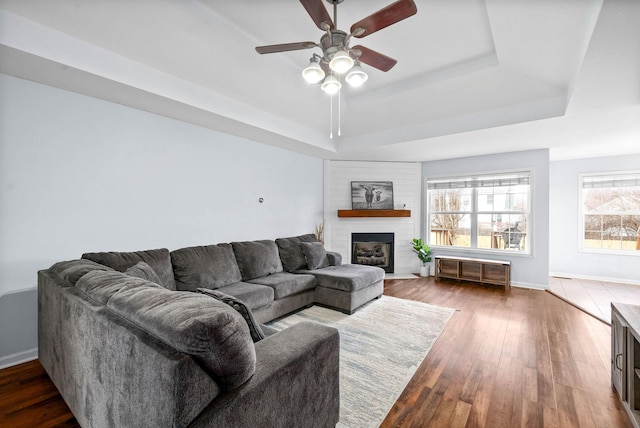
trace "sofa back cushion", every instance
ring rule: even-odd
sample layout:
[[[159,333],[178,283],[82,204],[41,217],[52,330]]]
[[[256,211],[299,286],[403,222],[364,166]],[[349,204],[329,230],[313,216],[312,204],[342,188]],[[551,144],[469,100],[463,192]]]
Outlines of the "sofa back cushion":
[[[256,357],[254,345],[247,324],[240,314],[226,304],[199,293],[172,291],[146,280],[129,276],[122,273],[94,271],[83,276],[76,285],[95,301],[103,301],[111,311],[128,320],[143,330],[177,350],[194,357],[212,377],[221,388],[228,390],[239,386],[251,377],[255,371]]]
[[[142,261],[148,264],[155,271],[162,282],[161,285],[170,290],[176,289],[169,250],[163,247],[162,249],[156,249],[143,251],[129,252],[109,252],[87,253],[83,254],[81,258],[90,260],[112,268],[113,269],[122,272]]]
[[[300,244],[307,263],[308,270],[314,270],[322,268],[329,266],[329,260],[326,252],[322,243],[320,242],[303,242]]]
[[[294,237],[284,238],[279,238],[275,240],[279,250],[280,256],[284,269],[289,272],[303,269],[307,269],[307,263],[302,249],[300,244],[303,242],[317,242],[318,240],[314,234],[307,234]]]
[[[232,247],[241,272],[243,281],[248,281],[253,279],[270,275],[283,271],[283,267],[279,255],[278,248],[274,241],[266,240],[257,241],[233,242]]]
[[[51,266],[50,270],[63,280],[70,283],[71,285],[75,285],[80,278],[89,272],[96,270],[103,271],[114,271],[110,267],[85,259],[81,259],[77,260],[74,260],[58,262]]]
[[[238,387],[250,378],[255,371],[256,359],[255,348],[247,325],[241,315],[228,305],[198,293],[149,288],[128,288],[115,293],[106,304],[110,309],[133,322],[154,336],[180,351],[193,356],[217,382],[222,389],[228,390]]]
[[[154,283],[161,285],[162,281],[154,270],[146,263],[141,261],[135,265],[127,269],[124,273],[130,276],[145,279]]]
[[[86,294],[93,301],[105,306],[112,295],[124,289],[141,287],[163,289],[163,287],[157,284],[141,278],[135,277],[119,272],[113,270],[107,271],[94,270],[84,275],[76,282],[75,286]]]
[[[189,247],[175,250],[170,253],[177,290],[194,291],[198,288],[215,289],[241,281],[242,277],[231,245],[227,243],[223,243],[215,245]]]

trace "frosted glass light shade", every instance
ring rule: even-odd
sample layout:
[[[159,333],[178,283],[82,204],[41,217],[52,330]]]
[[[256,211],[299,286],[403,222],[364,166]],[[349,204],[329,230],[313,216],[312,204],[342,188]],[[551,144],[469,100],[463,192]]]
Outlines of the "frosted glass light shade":
[[[368,78],[368,75],[362,69],[359,64],[356,64],[349,72],[345,78],[346,82],[355,87],[361,86]]]
[[[322,85],[321,84],[321,88],[324,92],[332,95],[338,92],[342,86],[340,82],[335,76],[331,75],[330,75],[325,78],[325,79]]]
[[[336,52],[329,64],[329,66],[334,73],[342,74],[346,72],[352,68],[354,64],[354,61],[345,50],[341,50]]]
[[[325,73],[320,66],[316,59],[312,59],[307,67],[302,71],[302,75],[305,80],[310,84],[314,84],[319,82],[325,77]]]

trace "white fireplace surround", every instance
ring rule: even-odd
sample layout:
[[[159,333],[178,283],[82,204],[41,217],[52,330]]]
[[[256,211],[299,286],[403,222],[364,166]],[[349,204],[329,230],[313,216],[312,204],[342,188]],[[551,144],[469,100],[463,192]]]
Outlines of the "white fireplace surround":
[[[353,233],[395,233],[394,258],[394,274],[418,273],[420,264],[418,259],[411,249],[411,240],[416,237],[420,237],[421,201],[421,167],[420,163],[394,162],[378,162],[336,161],[326,160],[324,164],[324,235],[325,245],[328,250],[339,252],[343,257],[343,262],[351,264],[351,237]],[[393,181],[394,209],[411,209],[411,217],[385,217],[339,218],[336,211],[340,209],[351,209],[351,181]]]

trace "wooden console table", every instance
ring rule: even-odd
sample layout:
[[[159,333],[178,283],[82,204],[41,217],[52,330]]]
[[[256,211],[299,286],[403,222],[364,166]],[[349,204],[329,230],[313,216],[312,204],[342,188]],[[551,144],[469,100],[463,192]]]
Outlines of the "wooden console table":
[[[510,290],[510,262],[506,261],[447,256],[435,256],[435,279],[445,278],[500,285],[506,290]]]

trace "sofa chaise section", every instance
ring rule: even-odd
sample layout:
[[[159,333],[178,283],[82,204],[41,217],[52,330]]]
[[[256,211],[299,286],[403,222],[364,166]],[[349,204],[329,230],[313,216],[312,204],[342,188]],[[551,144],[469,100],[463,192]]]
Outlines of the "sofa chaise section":
[[[378,267],[349,264],[341,264],[341,256],[337,253],[327,252],[313,234],[308,234],[295,237],[276,239],[283,265],[291,272],[297,275],[313,275],[317,281],[315,289],[314,302],[350,314],[366,303],[381,296],[384,290],[384,270]]]
[[[367,266],[347,264],[338,266],[330,266],[310,272],[318,279],[318,285],[315,290],[315,302],[321,305],[332,307],[350,315],[359,307],[370,301],[381,297],[384,290],[384,271],[380,268]]]

